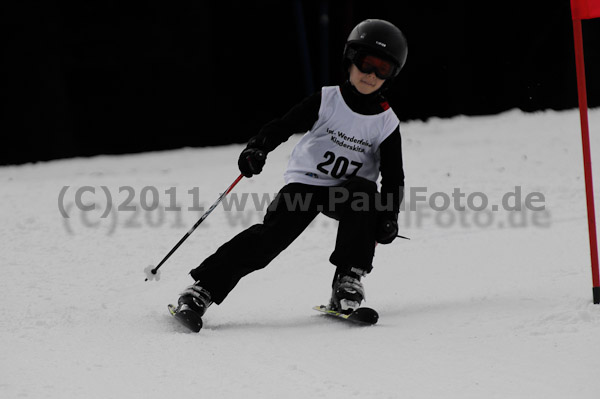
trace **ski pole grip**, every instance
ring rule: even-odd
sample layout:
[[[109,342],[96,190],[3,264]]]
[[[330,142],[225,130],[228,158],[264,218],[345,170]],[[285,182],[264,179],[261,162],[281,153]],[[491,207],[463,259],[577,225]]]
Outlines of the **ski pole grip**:
[[[260,161],[262,161],[266,159],[266,154],[265,152],[261,150],[257,150],[255,154],[255,158]]]
[[[394,231],[395,229],[391,221],[385,221],[383,226],[383,230],[387,233],[390,233]]]

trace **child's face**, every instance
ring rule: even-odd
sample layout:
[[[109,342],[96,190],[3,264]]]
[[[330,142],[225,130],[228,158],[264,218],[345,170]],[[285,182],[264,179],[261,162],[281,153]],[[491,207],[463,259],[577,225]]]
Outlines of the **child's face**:
[[[368,74],[361,72],[353,63],[350,68],[349,75],[349,79],[351,84],[362,94],[367,95],[379,90],[385,81],[377,77],[374,72]]]

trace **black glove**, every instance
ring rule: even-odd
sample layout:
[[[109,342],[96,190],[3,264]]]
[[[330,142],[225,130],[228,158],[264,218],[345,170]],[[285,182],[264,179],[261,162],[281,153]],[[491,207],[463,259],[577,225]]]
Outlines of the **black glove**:
[[[376,241],[381,244],[389,244],[397,237],[399,229],[398,230],[397,214],[393,212],[384,212],[379,215],[377,223],[376,232]]]
[[[245,177],[249,178],[255,175],[260,174],[266,161],[266,154],[263,150],[256,148],[246,148],[240,155],[238,162],[239,170]]]

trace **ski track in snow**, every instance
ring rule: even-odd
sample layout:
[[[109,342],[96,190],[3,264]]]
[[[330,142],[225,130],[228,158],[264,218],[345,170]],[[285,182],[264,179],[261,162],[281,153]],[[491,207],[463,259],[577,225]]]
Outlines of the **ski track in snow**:
[[[407,187],[426,187],[428,195],[460,188],[464,193],[483,192],[497,205],[501,196],[519,186],[524,194],[536,191],[545,194],[546,214],[493,212],[493,224],[471,212],[406,212],[400,217],[401,233],[412,238],[377,247],[374,272],[365,279],[367,305],[380,311],[380,322],[374,327],[357,327],[324,317],[310,308],[328,300],[333,269],[327,260],[335,242],[336,223],[320,215],[311,227],[268,267],[245,278],[221,306],[211,307],[205,318],[205,328],[198,334],[185,333],[169,316],[166,307],[191,280],[186,273],[246,225],[260,221],[261,211],[227,212],[219,206],[163,267],[160,281],[144,282],[143,268],[158,263],[202,213],[185,209],[193,204],[192,190],[206,209],[237,176],[236,160],[242,145],[117,156],[98,156],[0,168],[2,206],[0,295],[4,304],[0,320],[0,397],[5,398],[281,398],[596,398],[600,389],[600,306],[592,304],[584,186],[578,111],[527,113],[516,111],[485,117],[460,117],[403,123],[402,128]],[[234,193],[275,193],[283,184],[282,174],[297,135],[270,155],[263,175],[240,181]],[[112,194],[115,207],[122,204],[128,193],[118,189],[127,185],[136,192],[132,204],[140,208],[142,188],[157,187],[162,208],[171,204],[165,190],[174,187],[183,212],[157,212],[114,210],[101,219],[107,203],[102,185]],[[97,209],[84,215],[73,203],[77,187],[96,187],[96,194],[86,192],[82,202],[99,204]],[[599,109],[590,111],[593,153],[598,147]],[[63,186],[69,186],[63,202],[70,219],[61,217],[58,197]]]

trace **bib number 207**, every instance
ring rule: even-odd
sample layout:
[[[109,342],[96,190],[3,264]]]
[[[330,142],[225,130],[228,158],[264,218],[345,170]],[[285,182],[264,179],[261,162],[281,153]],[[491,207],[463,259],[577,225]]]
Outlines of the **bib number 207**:
[[[359,162],[355,161],[351,161],[343,156],[336,157],[334,153],[328,150],[324,155],[325,161],[318,164],[317,169],[321,172],[327,175],[331,174],[330,175],[335,178],[340,178],[346,175],[350,166],[353,166],[354,168],[348,176],[348,178],[354,177],[359,171],[363,164]],[[329,168],[330,165],[334,165],[333,166]]]

